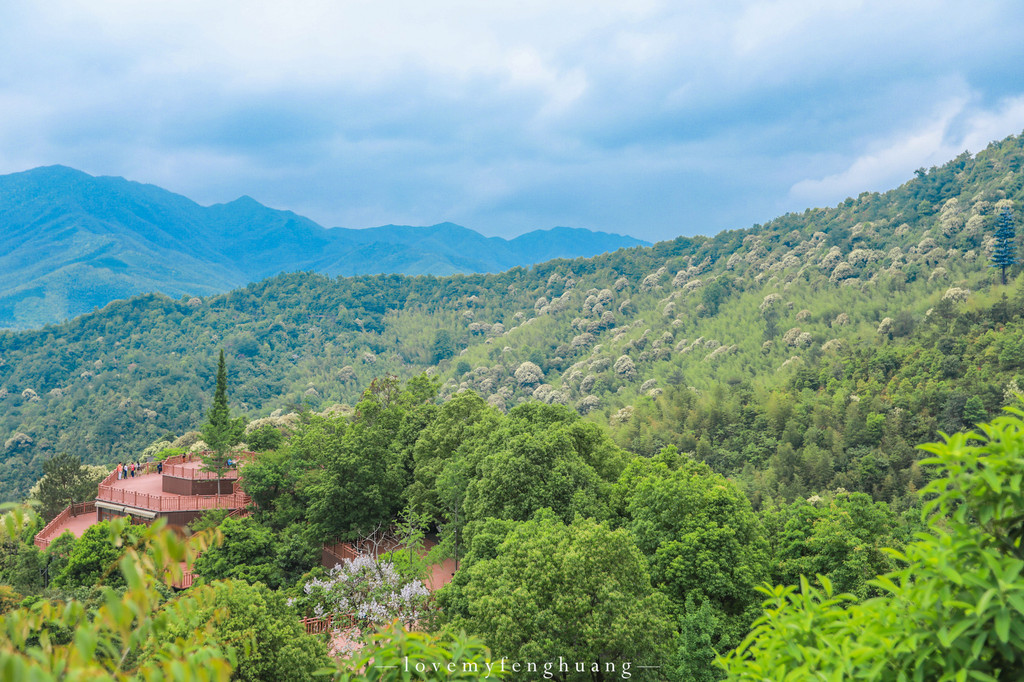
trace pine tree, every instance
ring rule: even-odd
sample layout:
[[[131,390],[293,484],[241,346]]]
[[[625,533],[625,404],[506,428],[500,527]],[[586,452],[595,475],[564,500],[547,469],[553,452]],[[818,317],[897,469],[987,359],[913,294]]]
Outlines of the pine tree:
[[[225,355],[221,348],[213,403],[208,413],[208,418],[202,429],[203,438],[209,449],[202,457],[204,470],[216,473],[218,477],[218,494],[220,494],[220,480],[231,467],[229,463],[229,447],[235,443],[236,426],[231,419],[227,397],[227,381]]]
[[[1006,269],[1017,263],[1016,254],[1014,217],[1010,209],[1004,207],[997,219],[997,227],[995,235],[996,242],[994,252],[991,258],[992,266],[1001,269],[1001,283],[1006,286]]]

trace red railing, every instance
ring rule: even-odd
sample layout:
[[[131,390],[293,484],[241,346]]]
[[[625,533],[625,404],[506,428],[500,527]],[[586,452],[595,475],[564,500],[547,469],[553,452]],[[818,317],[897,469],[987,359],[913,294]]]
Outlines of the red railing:
[[[312,617],[300,619],[300,622],[307,634],[318,634],[331,631],[335,629],[347,629],[355,626],[355,620],[353,615],[335,616],[333,614],[323,618]]]
[[[97,499],[106,502],[124,505],[157,512],[189,511],[222,508],[233,509],[245,506],[247,497],[244,493],[233,493],[224,495],[190,496],[146,493],[119,488],[109,485],[99,485]]]
[[[41,549],[46,549],[53,540],[57,534],[58,529],[62,527],[68,519],[86,513],[95,513],[95,500],[90,500],[81,503],[77,503],[66,508],[50,521],[36,536],[34,540],[35,545]]]
[[[346,559],[353,560],[357,558],[358,554],[355,549],[350,543],[344,542],[336,542],[332,544],[324,544],[322,548],[322,552],[334,559],[334,563],[340,563]]]
[[[214,480],[218,478],[217,474],[212,471],[205,471],[195,467],[177,463],[169,464],[165,463],[162,470],[162,474],[179,478],[194,480]],[[220,477],[226,480],[231,479],[237,479],[238,473],[236,469],[232,469],[225,472],[224,476]]]
[[[228,518],[244,518],[252,516],[252,510],[248,506],[248,502],[246,502],[246,506],[235,509],[228,514]]]
[[[332,623],[332,617],[328,616],[327,618],[305,618],[300,621],[304,629],[307,634],[318,634],[330,631]]]
[[[354,543],[337,541],[323,544],[321,554],[321,565],[325,568],[330,568],[346,560],[354,560],[359,556],[361,551],[372,555],[376,558],[385,553],[397,550],[402,546],[400,541],[396,538],[386,538],[374,543],[368,543],[363,547],[357,547]]]
[[[112,485],[114,481],[118,480],[117,477],[117,473],[116,469],[109,474],[97,485],[102,486],[108,486]]]
[[[185,589],[191,587],[195,578],[195,572],[184,570],[180,579],[178,580],[172,580],[170,583],[171,586],[178,589]]]
[[[163,469],[162,473],[179,477],[197,479],[215,479],[216,475],[212,472],[206,472],[197,468],[177,466],[187,463],[201,461],[202,455],[209,451],[197,453],[186,453],[169,457],[163,460]],[[239,451],[231,454],[237,463],[241,464],[257,455],[257,453],[250,451]],[[157,473],[157,462],[149,462],[142,465],[142,474],[148,474]],[[101,484],[108,485],[116,479],[116,468]],[[231,477],[237,477],[237,470],[232,470],[227,474]],[[169,468],[177,473],[170,474]]]

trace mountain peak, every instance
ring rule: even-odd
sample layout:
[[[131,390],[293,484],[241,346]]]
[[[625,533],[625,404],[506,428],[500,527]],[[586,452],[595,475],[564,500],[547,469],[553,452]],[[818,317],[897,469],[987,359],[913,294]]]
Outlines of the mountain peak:
[[[248,195],[242,195],[234,200],[225,204],[226,206],[245,207],[261,207],[266,208],[266,206]]]
[[[71,167],[59,164],[39,166],[27,170],[0,177],[5,178],[38,179],[38,178],[53,179],[75,179],[79,180],[90,179],[95,179],[95,177],[85,172]]]

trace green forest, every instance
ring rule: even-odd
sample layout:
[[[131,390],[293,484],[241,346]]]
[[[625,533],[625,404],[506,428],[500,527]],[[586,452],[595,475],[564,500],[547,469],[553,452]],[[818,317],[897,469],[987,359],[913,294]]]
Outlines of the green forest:
[[[655,680],[999,680],[1024,678],[1024,411],[1024,277],[1021,273],[1024,135],[918,173],[905,185],[741,230],[484,275],[444,277],[281,275],[220,296],[176,300],[154,295],[119,301],[60,326],[0,335],[3,495],[18,503],[30,495],[43,506],[8,510],[0,550],[0,669],[13,679],[194,679],[464,679]],[[155,526],[104,522],[40,551],[31,540],[52,512],[57,463],[73,472],[67,490],[87,489],[98,465],[168,456],[208,445],[257,451],[243,467],[242,487],[252,500],[250,517],[211,512],[192,524],[185,539]],[[380,557],[361,557],[329,571],[319,567],[325,542],[370,542],[385,531],[399,543]],[[327,635],[305,635],[299,618],[329,616],[356,625],[365,639],[343,653]],[[448,558],[459,565],[451,583],[432,594],[421,583],[430,565]],[[166,587],[167,572],[193,557],[197,581],[185,591]]]
[[[756,508],[740,487],[688,453],[667,445],[650,458],[618,448],[606,431],[566,406],[529,402],[503,413],[469,390],[437,404],[438,380],[421,375],[403,385],[394,378],[371,383],[352,413],[327,417],[305,412],[289,436],[263,426],[259,437],[275,444],[244,466],[243,488],[253,498],[253,515],[236,519],[214,510],[191,524],[188,540],[157,525],[98,522],[77,539],[67,533],[42,551],[31,542],[45,519],[21,506],[5,514],[0,549],[0,665],[9,679],[114,679],[381,680],[497,677],[570,680],[959,679],[1014,679],[1024,672],[1024,560],[1021,556],[1024,510],[1024,411],[1010,407],[1007,415],[921,448],[922,485],[914,507],[903,511],[863,493],[838,489]],[[326,571],[319,564],[323,543],[365,540],[384,527],[400,542],[374,560],[369,554]],[[302,616],[348,620],[366,639],[341,652],[328,634],[305,634]],[[430,563],[453,557],[460,563],[451,583],[432,595],[421,583]],[[175,590],[165,584],[191,556],[197,577],[189,589]],[[438,543],[426,554],[425,538],[436,535]],[[430,665],[454,666],[438,674]]]

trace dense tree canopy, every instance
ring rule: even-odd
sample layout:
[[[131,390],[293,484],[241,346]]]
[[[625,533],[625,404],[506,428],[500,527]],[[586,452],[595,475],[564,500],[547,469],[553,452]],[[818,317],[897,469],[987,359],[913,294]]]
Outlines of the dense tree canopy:
[[[136,297],[61,325],[30,332],[0,332],[0,479],[6,499],[18,498],[38,475],[44,460],[63,450],[104,465],[169,433],[181,434],[201,423],[212,400],[220,347],[231,364],[231,407],[253,417],[304,406],[315,412],[342,400],[352,405],[372,378],[392,374],[404,380],[430,368],[441,381],[441,400],[471,388],[500,410],[531,400],[569,406],[597,423],[613,425],[620,446],[651,456],[667,443],[699,454],[718,471],[736,476],[750,463],[747,482],[759,495],[790,500],[835,486],[913,505],[912,444],[996,413],[1007,385],[1021,373],[1013,332],[1001,328],[1020,311],[1012,290],[987,321],[976,313],[993,305],[992,237],[1002,210],[1018,210],[1024,191],[1020,168],[1022,137],[1013,137],[930,170],[888,194],[865,193],[833,207],[784,215],[763,225],[571,261],[557,261],[492,275],[425,277],[375,276],[333,279],[308,273],[282,275],[221,296],[175,300],[159,296]],[[816,421],[813,433],[756,422],[772,392],[789,394],[801,422]],[[975,356],[976,344],[959,340],[992,331],[998,354]],[[861,410],[846,411],[849,396],[862,397]],[[812,476],[790,466],[798,459],[810,465]],[[772,459],[783,464],[781,477],[768,471]],[[889,418],[896,406],[906,412],[899,424]],[[1020,263],[1006,268],[1008,282],[1019,273]],[[801,393],[823,391],[817,400]]]
[[[593,521],[577,520],[567,526],[548,511],[541,511],[534,519],[515,524],[497,550],[495,557],[473,563],[464,587],[469,602],[468,617],[456,622],[483,637],[492,650],[517,661],[550,661],[555,654],[574,664],[570,673],[558,673],[558,679],[616,679],[623,664],[660,666],[666,659],[667,645],[672,629],[665,597],[652,588],[645,561],[626,530],[614,531]]]
[[[897,564],[885,548],[902,549],[906,534],[892,510],[884,503],[872,501],[867,495],[860,493],[839,493],[827,499],[800,500],[766,512],[765,524],[774,543],[774,563],[770,580],[777,584],[797,585],[800,577],[822,575],[828,578],[837,592],[851,593],[862,599],[875,594],[877,590],[869,585],[870,580],[895,568]]]
[[[224,650],[233,654],[235,661],[234,679],[250,682],[313,682],[315,672],[332,664],[323,640],[305,634],[293,609],[287,605],[284,595],[259,583],[251,584],[240,579],[212,582],[203,594],[203,601],[183,618],[175,618],[164,635],[172,640],[188,637],[197,630],[212,626],[212,639]]]
[[[223,536],[222,542],[205,553],[196,561],[195,572],[207,580],[236,579],[262,583],[273,589],[291,585],[304,573],[318,563],[320,556],[319,545],[311,541],[299,526],[290,526],[280,532],[274,532],[271,528],[257,523],[252,518],[228,519],[218,525]]]

